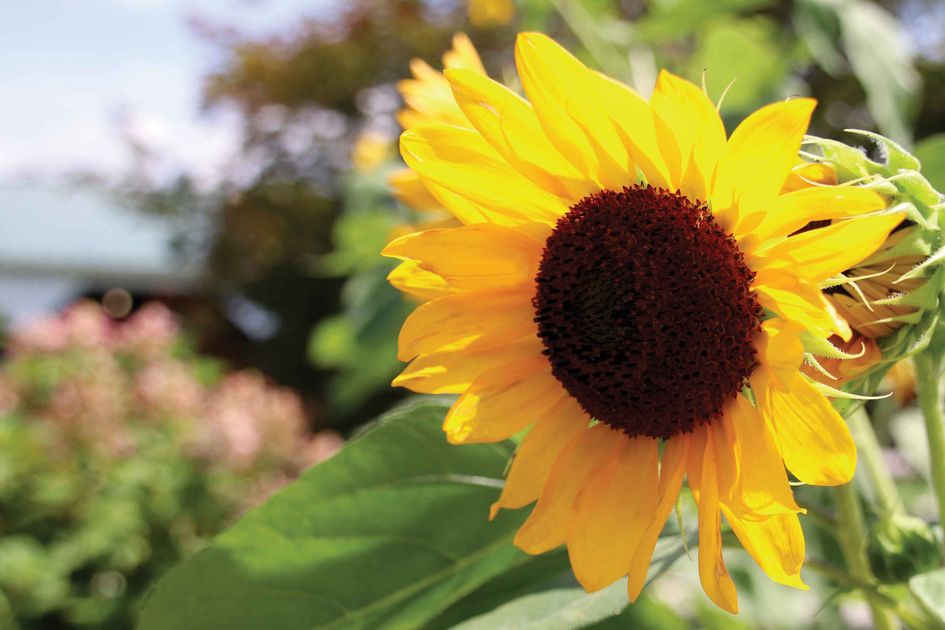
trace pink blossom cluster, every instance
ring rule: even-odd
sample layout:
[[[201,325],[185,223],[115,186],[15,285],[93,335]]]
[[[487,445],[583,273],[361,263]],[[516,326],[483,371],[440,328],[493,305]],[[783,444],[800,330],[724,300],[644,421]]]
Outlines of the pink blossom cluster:
[[[20,411],[25,416],[49,424],[53,449],[95,448],[116,457],[132,457],[142,439],[153,439],[154,429],[176,433],[187,456],[249,476],[252,482],[267,487],[277,485],[337,451],[342,439],[333,432],[311,433],[301,400],[293,390],[276,386],[256,371],[241,371],[228,374],[212,383],[200,382],[197,366],[202,359],[187,358],[180,350],[179,319],[160,303],[147,303],[125,320],[112,320],[95,301],[82,301],[71,306],[58,316],[38,320],[12,333],[7,349],[8,355],[0,371],[0,415]]]

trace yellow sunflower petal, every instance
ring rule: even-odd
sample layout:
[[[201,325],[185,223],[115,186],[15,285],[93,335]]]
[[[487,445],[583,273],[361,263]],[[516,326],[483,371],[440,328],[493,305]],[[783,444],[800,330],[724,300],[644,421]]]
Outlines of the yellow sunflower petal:
[[[737,501],[730,503],[736,513],[748,520],[759,520],[753,517],[770,516],[801,511],[794,498],[779,450],[761,415],[745,397],[739,395],[728,410],[735,433],[740,465],[740,474],[734,497]]]
[[[723,417],[705,426],[704,430],[707,440],[711,442],[714,462],[717,493],[719,501],[730,501],[736,490],[737,482],[741,474],[741,464],[736,446],[736,437],[732,421],[731,414],[725,414]]]
[[[529,237],[527,232],[490,224],[478,224],[449,229],[436,229],[408,234],[392,241],[383,251],[383,255],[408,260],[416,260],[421,268],[433,273],[444,279],[452,289],[461,290],[496,289],[533,284],[542,253],[544,244]]]
[[[464,69],[485,75],[486,71],[483,65],[480,57],[475,47],[468,36],[464,33],[456,33],[452,40],[452,48],[444,53],[442,60],[445,69]]]
[[[616,432],[603,424],[598,424],[577,435],[557,459],[537,503],[529,517],[517,532],[514,544],[529,554],[543,553],[565,542],[569,524],[572,517],[572,509],[575,498],[598,468],[622,445],[626,438],[622,433]]]
[[[753,284],[760,304],[764,307],[816,334],[826,337],[835,334],[848,341],[852,333],[846,321],[841,318],[827,301],[817,285],[799,277],[792,271],[768,268],[758,271]]]
[[[497,225],[516,226],[522,223],[520,219],[499,214],[456,193],[432,182],[421,180],[431,194],[440,204],[442,208],[447,210],[462,224],[492,223]]]
[[[849,429],[841,417],[825,397],[803,377],[799,375],[793,381],[789,390],[769,385],[765,398],[765,412],[775,431],[783,459],[788,469],[801,481],[813,485],[831,486],[844,484],[851,480],[856,466],[856,451]]]
[[[678,188],[681,193],[694,200],[706,200],[706,182],[704,174],[700,170],[694,155],[690,155],[688,163],[681,177]]]
[[[609,77],[596,73],[592,73],[593,78],[599,83],[606,102],[611,103],[607,110],[613,124],[632,159],[643,173],[648,183],[656,187],[670,188],[670,180],[669,171],[659,147],[656,129],[650,105],[640,96],[629,87]]]
[[[466,347],[475,342],[479,348],[499,347],[536,334],[537,329],[533,321],[534,311],[529,292],[507,290],[505,291],[461,293],[452,294],[424,304],[415,309],[403,324],[398,341],[398,360],[406,361],[424,353]]]
[[[762,211],[764,218],[752,232],[752,236],[760,242],[776,237],[787,236],[799,230],[812,221],[827,220],[852,217],[880,210],[886,207],[886,203],[882,196],[871,190],[861,187],[833,187],[811,187],[794,191],[780,196],[766,209]]]
[[[733,531],[745,549],[772,580],[778,583],[805,590],[808,588],[800,578],[800,571],[805,555],[805,541],[797,514],[783,514],[759,521],[751,521],[740,519],[728,508],[723,505],[722,510]]]
[[[597,470],[577,498],[567,536],[567,546],[572,568],[579,583],[588,591],[598,590],[612,583],[625,574],[639,538],[647,527],[657,503],[658,468],[659,450],[657,440],[647,437],[629,438],[606,465]]]
[[[697,198],[702,198],[707,187],[704,177],[711,177],[726,145],[725,129],[715,107],[701,88],[665,70],[660,72],[650,103],[654,115],[663,122],[666,133],[662,134],[663,145],[670,141],[675,143],[674,153],[678,154],[681,163],[670,167],[670,172],[678,174],[673,187],[679,186],[688,170],[701,175],[703,179],[696,188],[703,191]],[[689,186],[693,187],[696,182],[691,180]],[[690,160],[694,163],[687,169]],[[694,175],[690,173],[690,180],[694,179]]]
[[[409,169],[400,169],[390,174],[388,178],[388,183],[396,199],[405,205],[417,211],[428,211],[441,208],[442,204],[434,197],[416,174]]]
[[[631,602],[636,601],[645,584],[648,569],[657,541],[666,521],[676,502],[685,472],[685,464],[689,439],[682,437],[678,437],[667,441],[660,466],[657,504],[653,511],[653,515],[636,548],[629,563],[628,578],[628,596]]]
[[[547,36],[537,33],[521,33],[516,40],[515,55],[517,69],[525,91],[550,141],[581,173],[595,181],[603,188],[620,189],[636,180],[635,168],[606,112],[607,104],[603,99],[597,82],[592,79],[589,70],[567,51]]]
[[[872,255],[883,243],[889,234],[904,219],[901,214],[886,214],[843,221],[818,229],[808,231],[786,239],[760,252],[766,260],[765,265],[773,268],[790,267],[793,272],[813,282],[818,282],[852,268],[857,263]]]
[[[799,336],[800,327],[780,318],[772,318],[762,323],[762,333],[757,337],[755,344],[760,362],[769,370],[783,387],[787,388],[797,374],[803,360],[804,348]]]
[[[453,444],[495,442],[507,439],[541,418],[560,394],[561,386],[551,375],[546,358],[540,357],[506,364],[501,370],[496,370],[480,375],[463,395],[453,404],[443,424],[443,429],[449,441]]]
[[[832,186],[838,183],[836,171],[832,164],[824,162],[808,162],[800,158],[791,171],[781,190],[782,194],[819,185],[827,185]]]
[[[425,61],[419,58],[413,58],[409,63],[409,68],[413,76],[415,81],[433,81],[442,80],[441,73],[434,69]]]
[[[504,86],[482,75],[464,70],[451,70],[446,73],[459,106],[470,122],[509,164],[536,184],[573,204],[597,189],[596,184],[579,173],[551,144],[529,103]]]
[[[403,292],[426,300],[430,300],[445,296],[450,292],[449,284],[441,277],[420,267],[418,261],[405,261],[396,267],[388,274],[387,278],[391,285]]]
[[[698,484],[698,523],[699,533],[698,564],[701,583],[705,592],[714,603],[730,613],[737,614],[738,610],[737,594],[734,583],[727,571],[722,554],[720,506],[716,456],[712,440],[707,440],[704,451],[701,472]]]
[[[723,213],[733,213],[733,207],[740,206],[739,212],[751,212],[759,204],[776,197],[784,184],[795,162],[815,104],[812,99],[798,98],[765,106],[752,114],[737,127],[730,138],[716,168],[711,198],[714,210]],[[738,216],[730,216],[733,225],[738,222]]]
[[[489,211],[489,217],[496,214],[508,219],[552,223],[568,211],[567,203],[554,194],[540,188],[510,167],[476,131],[448,125],[431,124],[416,127],[403,133],[400,142],[402,155],[409,166],[424,180],[451,191]]]
[[[436,351],[418,356],[393,380],[392,385],[398,387],[404,387],[418,393],[435,394],[463,394],[481,374],[494,370],[502,370],[508,363],[516,363],[530,359],[541,360],[543,345],[537,336],[499,347],[474,348],[463,348],[456,350]]]
[[[397,114],[398,121],[405,130],[421,124],[434,123],[444,123],[466,127],[470,126],[453,98],[450,88],[442,73],[434,69],[421,59],[413,59],[410,63],[410,69],[414,78],[398,82],[397,87],[407,106]],[[473,45],[465,34],[459,33],[453,37],[453,48],[442,55],[444,68],[462,68],[485,75],[485,70]]]
[[[558,456],[577,434],[587,429],[590,419],[573,398],[565,392],[551,406],[545,414],[528,433],[517,450],[508,473],[500,498],[493,505],[490,513],[492,518],[499,509],[514,509],[522,507],[538,499]]]

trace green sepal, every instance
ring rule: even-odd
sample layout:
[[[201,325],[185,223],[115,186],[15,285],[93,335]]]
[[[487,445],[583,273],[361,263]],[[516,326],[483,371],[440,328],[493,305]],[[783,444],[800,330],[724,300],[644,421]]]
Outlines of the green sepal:
[[[805,330],[800,333],[800,339],[807,354],[828,358],[841,359],[854,359],[862,357],[865,351],[865,347],[859,353],[848,353],[839,349],[828,340],[813,334]]]

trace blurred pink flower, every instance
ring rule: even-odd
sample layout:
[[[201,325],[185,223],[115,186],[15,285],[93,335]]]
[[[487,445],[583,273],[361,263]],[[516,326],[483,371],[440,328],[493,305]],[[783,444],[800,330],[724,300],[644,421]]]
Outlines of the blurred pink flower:
[[[117,331],[117,342],[123,350],[146,357],[154,357],[166,353],[174,343],[180,331],[178,317],[163,304],[156,302],[151,302],[144,305],[121,324]]]
[[[161,303],[146,304],[124,321],[111,320],[97,303],[85,300],[70,307],[58,316],[40,319],[14,332],[10,342],[11,354],[0,373],[0,414],[24,408],[27,415],[51,427],[51,447],[64,454],[76,449],[89,449],[114,457],[127,457],[135,453],[142,426],[164,428],[180,436],[181,455],[235,472],[263,493],[287,482],[304,469],[334,454],[344,441],[334,432],[311,433],[300,397],[290,389],[275,386],[259,373],[244,370],[226,375],[213,387],[204,386],[196,377],[196,362],[174,355],[180,332],[179,318]],[[17,361],[46,361],[42,379],[33,368],[16,370]]]
[[[306,421],[301,401],[297,395],[289,389],[273,387],[259,374],[247,371],[230,374],[215,388],[207,402],[205,415],[206,421],[202,427],[203,439],[213,444],[212,454],[239,469],[249,468],[258,459],[263,457],[284,464],[292,461],[296,452],[304,445]]]
[[[158,360],[146,364],[136,376],[135,392],[142,408],[148,411],[147,415],[198,417],[201,411],[206,391],[194,377],[191,369],[181,362],[170,360]]]
[[[344,443],[342,436],[333,431],[321,431],[311,436],[301,451],[300,456],[300,467],[304,470],[331,457],[340,450]]]
[[[36,320],[15,331],[10,343],[11,351],[15,353],[24,352],[40,352],[45,353],[58,352],[72,346],[87,348],[107,346],[112,336],[112,323],[97,303],[90,301],[80,301],[69,307],[60,315]]]

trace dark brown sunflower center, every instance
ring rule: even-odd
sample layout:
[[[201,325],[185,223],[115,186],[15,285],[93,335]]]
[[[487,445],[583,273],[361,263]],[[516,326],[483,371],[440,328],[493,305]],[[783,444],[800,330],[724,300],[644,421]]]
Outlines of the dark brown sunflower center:
[[[535,320],[555,377],[592,417],[628,434],[667,438],[719,417],[725,401],[738,393],[757,363],[752,337],[758,329],[763,312],[750,288],[754,276],[733,239],[715,222],[708,208],[682,195],[649,186],[635,186],[619,192],[607,190],[585,197],[560,219],[546,244],[536,281]]]

